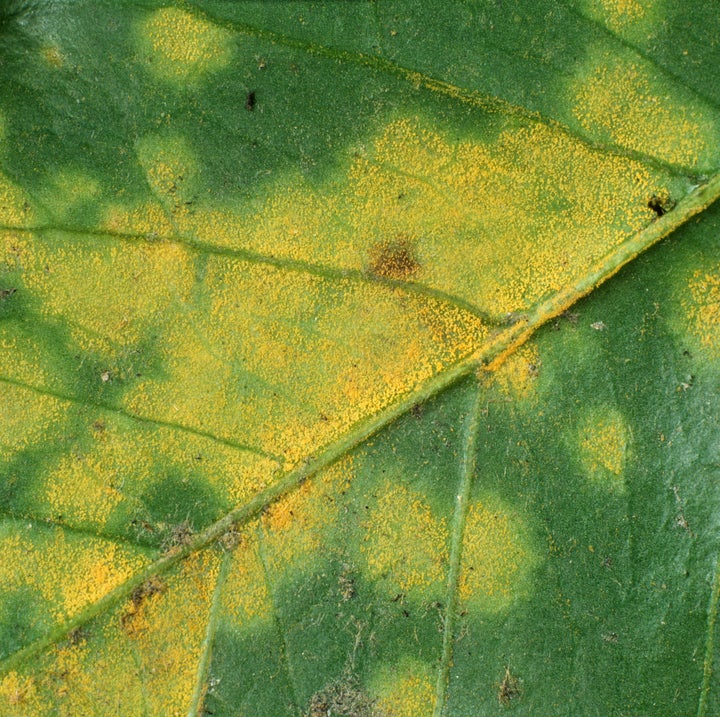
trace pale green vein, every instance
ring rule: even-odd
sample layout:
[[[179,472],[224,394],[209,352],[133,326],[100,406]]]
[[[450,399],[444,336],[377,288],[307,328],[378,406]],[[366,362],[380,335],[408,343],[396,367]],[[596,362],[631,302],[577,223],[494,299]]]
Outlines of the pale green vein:
[[[21,232],[31,234],[38,234],[60,232],[75,236],[88,237],[93,239],[132,243],[156,244],[163,241],[169,242],[186,248],[201,255],[221,256],[239,260],[252,265],[266,266],[335,281],[351,281],[362,284],[376,285],[404,291],[440,301],[469,313],[488,323],[493,323],[494,319],[479,307],[457,296],[417,282],[389,278],[358,269],[341,269],[296,259],[270,256],[244,248],[218,246],[209,242],[199,240],[188,236],[149,234],[136,234],[56,224],[51,225],[25,226],[0,225],[0,232]]]
[[[503,99],[474,90],[470,90],[407,67],[377,55],[331,47],[319,43],[302,40],[283,34],[255,27],[246,23],[221,19],[205,11],[192,6],[185,6],[187,11],[207,21],[234,32],[299,51],[312,56],[331,60],[336,63],[350,64],[399,79],[416,88],[422,87],[436,94],[454,99],[464,104],[476,107],[489,113],[499,113],[544,125],[585,146],[605,155],[627,158],[676,174],[683,168],[642,152],[619,146],[598,142],[563,124],[540,113],[511,103]]]
[[[462,548],[469,502],[475,474],[477,442],[481,412],[480,407],[481,391],[476,383],[473,404],[467,419],[465,441],[462,456],[462,472],[456,497],[455,509],[451,526],[451,539],[444,614],[442,653],[438,671],[433,717],[441,717],[446,704],[450,670],[452,662],[458,599],[458,589],[462,556]]]
[[[212,657],[212,650],[222,605],[221,600],[223,591],[232,561],[232,553],[227,551],[223,553],[209,611],[205,636],[201,648],[201,655],[198,663],[195,687],[192,695],[188,712],[188,717],[198,717],[202,708],[204,699],[207,689],[207,685]]]
[[[720,194],[720,175],[716,177],[679,202],[676,208],[654,222],[630,241],[619,247],[589,271],[587,276],[537,306],[514,325],[496,333],[476,354],[468,356],[435,375],[400,398],[395,403],[355,424],[342,436],[315,454],[243,505],[236,508],[198,534],[186,545],[172,554],[165,555],[82,611],[69,621],[19,650],[0,664],[0,675],[5,674],[24,661],[65,637],[73,629],[81,626],[122,600],[146,580],[169,569],[179,561],[212,543],[233,527],[247,522],[271,504],[343,456],[416,405],[446,389],[456,381],[481,367],[492,368],[528,339],[539,326],[558,315],[642,252],[713,202]]]
[[[0,375],[0,382],[9,385],[29,391],[38,395],[45,396],[84,407],[98,410],[123,417],[137,423],[164,428],[204,438],[214,442],[231,448],[263,457],[280,464],[285,460],[280,457],[255,446],[225,439],[203,430],[156,418],[141,416],[130,412],[118,407],[74,396],[57,391],[33,385],[20,380]]]
[[[714,651],[714,632],[718,609],[718,605],[720,598],[720,553],[716,559],[712,586],[708,609],[707,634],[703,667],[703,678],[702,685],[698,707],[697,717],[705,717],[707,711],[707,707],[711,686],[711,680],[713,673]]]
[[[281,641],[280,652],[280,658],[285,670],[293,701],[293,705],[295,713],[300,715],[300,702],[297,691],[295,675],[290,657],[285,631],[280,618],[273,585],[269,574],[265,549],[264,533],[262,522],[258,521],[256,533],[258,541],[258,554],[262,568],[265,583],[270,600],[273,621],[275,629]]]

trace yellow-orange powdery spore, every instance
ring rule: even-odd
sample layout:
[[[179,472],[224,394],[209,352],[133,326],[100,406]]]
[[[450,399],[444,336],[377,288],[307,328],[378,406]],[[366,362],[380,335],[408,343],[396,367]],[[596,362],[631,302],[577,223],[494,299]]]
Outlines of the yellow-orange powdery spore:
[[[26,225],[35,217],[28,199],[24,193],[0,171],[0,225],[16,226],[21,227]]]
[[[537,560],[529,545],[526,524],[518,511],[511,509],[495,496],[488,495],[470,505],[465,526],[461,567],[458,591],[460,601],[469,611],[494,612],[508,607],[511,603],[527,594],[529,572]]]
[[[208,73],[222,69],[228,64],[232,56],[232,35],[226,30],[176,7],[165,7],[157,10],[148,15],[138,28],[138,42],[141,52],[147,53],[146,68],[158,78],[181,86],[185,81],[198,79]]]
[[[483,373],[482,377],[498,386],[504,395],[513,399],[527,399],[534,395],[534,391],[541,363],[536,343],[525,344],[506,358],[495,370],[488,374]]]
[[[197,427],[232,441],[238,436],[272,453],[284,455],[289,467],[338,437],[359,419],[378,412],[444,368],[478,349],[486,332],[483,323],[472,314],[441,301],[387,287],[344,279],[327,279],[310,274],[261,266],[222,256],[209,256],[204,266],[204,303],[191,313],[179,311],[165,316],[162,345],[164,378],[144,377],[126,395],[127,410]]]
[[[332,531],[338,516],[337,496],[348,488],[353,477],[353,467],[351,458],[345,458],[332,465],[271,506],[262,518],[265,548],[268,564],[274,576],[280,577],[284,572],[301,569],[309,562],[315,566],[322,557],[328,557],[332,543]]]
[[[707,354],[714,358],[720,357],[720,265],[709,272],[702,270],[695,271],[688,283],[688,295],[681,302],[687,318],[687,328],[690,334]]]
[[[541,124],[508,124],[491,140],[449,137],[412,118],[395,119],[353,155],[343,176],[323,187],[312,186],[295,174],[278,181],[269,200],[239,210],[198,206],[182,228],[206,242],[249,249],[268,255],[345,269],[356,269],[383,279],[388,275],[375,267],[384,247],[402,244],[412,252],[412,272],[398,277],[455,295],[500,317],[527,307],[587,273],[588,268],[650,222],[653,216],[647,206],[648,198],[663,189],[668,177],[632,160],[596,152],[566,134]]]
[[[0,680],[0,713],[6,717],[27,717],[31,715],[41,715],[48,714],[52,705],[39,694],[33,677],[19,674],[12,670]]]
[[[670,163],[687,167],[705,166],[712,162],[720,140],[720,127],[714,114],[697,101],[686,96],[671,85],[658,79],[651,68],[645,66],[639,58],[632,59],[607,52],[601,55],[579,73],[571,89],[574,96],[574,113],[582,127],[596,136],[605,137],[622,146]]]
[[[364,532],[361,547],[367,577],[381,585],[383,591],[393,596],[404,592],[410,599],[422,599],[442,590],[447,567],[448,553],[448,532],[445,518],[436,516],[431,507],[422,495],[400,485],[388,483],[381,489],[376,503],[363,523]]]
[[[78,614],[82,609],[95,602],[126,580],[148,561],[142,551],[99,539],[89,539],[65,534],[60,528],[52,529],[17,524],[14,533],[0,540],[0,589],[9,592],[22,588],[31,588],[46,601],[48,611],[56,622],[62,622]]]

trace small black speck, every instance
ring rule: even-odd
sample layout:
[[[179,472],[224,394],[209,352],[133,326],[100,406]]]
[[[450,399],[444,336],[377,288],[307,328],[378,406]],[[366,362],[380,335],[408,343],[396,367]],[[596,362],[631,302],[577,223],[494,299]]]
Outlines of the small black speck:
[[[255,91],[251,91],[246,95],[245,108],[246,110],[251,111],[255,110],[256,100],[256,95]]]

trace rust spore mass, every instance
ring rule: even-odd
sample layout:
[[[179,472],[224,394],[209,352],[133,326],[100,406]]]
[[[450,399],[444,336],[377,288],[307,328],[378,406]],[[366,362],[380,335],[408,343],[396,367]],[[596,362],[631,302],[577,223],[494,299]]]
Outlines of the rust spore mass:
[[[380,243],[373,246],[370,253],[370,272],[379,277],[397,280],[406,280],[416,275],[420,269],[420,265],[417,259],[414,245],[406,237],[399,237],[393,241]]]

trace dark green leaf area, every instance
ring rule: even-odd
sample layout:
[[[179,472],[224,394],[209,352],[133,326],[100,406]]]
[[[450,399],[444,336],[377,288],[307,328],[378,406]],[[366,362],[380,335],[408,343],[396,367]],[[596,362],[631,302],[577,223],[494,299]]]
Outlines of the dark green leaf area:
[[[539,358],[538,400],[491,403],[481,426],[478,485],[514,492],[546,533],[547,557],[536,579],[533,597],[519,609],[483,620],[462,619],[458,631],[450,691],[450,715],[503,714],[508,704],[502,698],[507,669],[517,682],[518,692],[510,699],[518,714],[658,714],[669,708],[673,714],[694,715],[702,698],[710,707],[715,683],[704,683],[704,671],[712,666],[715,609],[712,599],[718,548],[718,501],[720,497],[720,449],[716,437],[720,400],[717,361],[702,361],[684,305],[687,284],[697,271],[712,272],[718,263],[717,233],[720,208],[714,207],[698,224],[681,229],[671,240],[653,250],[572,309],[572,314],[542,329],[536,340]]]

